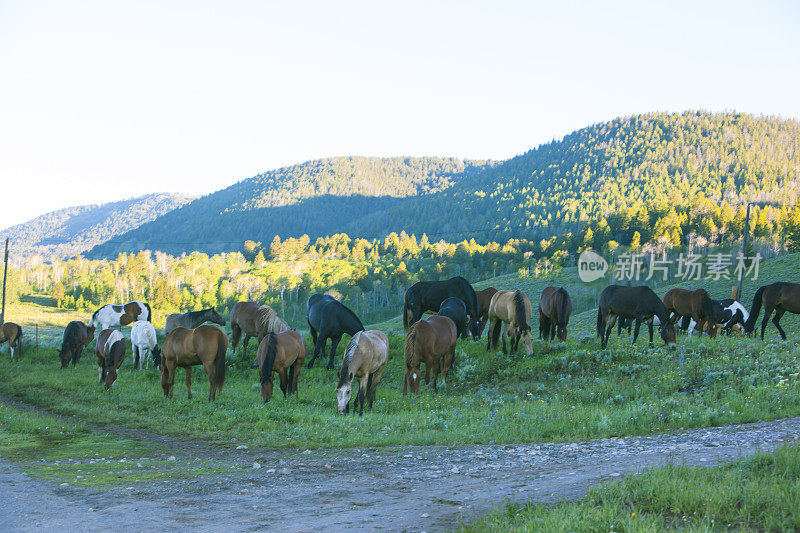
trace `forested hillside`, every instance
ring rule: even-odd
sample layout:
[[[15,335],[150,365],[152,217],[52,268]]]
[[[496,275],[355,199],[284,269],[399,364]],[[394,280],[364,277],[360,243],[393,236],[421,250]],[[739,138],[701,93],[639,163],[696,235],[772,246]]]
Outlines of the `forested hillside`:
[[[146,196],[99,205],[88,205],[71,207],[48,213],[21,224],[0,231],[0,239],[10,238],[11,248],[16,255],[23,256],[35,254],[65,258],[84,252],[116,235],[120,235],[161,216],[192,201],[195,197],[175,194],[151,194]]]

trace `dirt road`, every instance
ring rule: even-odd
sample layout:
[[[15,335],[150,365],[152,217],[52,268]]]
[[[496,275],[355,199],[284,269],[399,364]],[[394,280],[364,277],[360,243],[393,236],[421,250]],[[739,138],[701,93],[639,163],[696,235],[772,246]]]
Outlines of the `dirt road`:
[[[138,438],[169,444],[179,461],[222,457],[242,469],[219,477],[153,483],[107,490],[94,490],[57,486],[19,474],[8,462],[0,461],[0,529],[16,531],[68,530],[77,531],[124,530],[128,531],[183,530],[190,526],[199,531],[251,531],[278,528],[288,531],[343,530],[433,531],[451,528],[509,500],[547,502],[581,497],[593,485],[669,461],[694,465],[711,465],[800,440],[800,417],[768,422],[693,430],[640,437],[601,439],[584,442],[452,447],[408,447],[398,448],[298,451],[231,450],[222,453],[202,443],[187,443],[136,432]],[[131,430],[118,430],[131,437]]]

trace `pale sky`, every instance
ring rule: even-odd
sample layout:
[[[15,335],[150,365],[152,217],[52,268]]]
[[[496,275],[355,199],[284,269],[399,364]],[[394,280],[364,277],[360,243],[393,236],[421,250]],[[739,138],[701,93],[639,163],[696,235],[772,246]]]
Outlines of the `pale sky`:
[[[699,109],[800,117],[800,2],[701,2],[597,2],[442,2],[280,2],[0,1],[0,229],[65,206],[114,201],[153,192],[209,193],[266,170],[313,159],[341,155],[429,155],[505,159],[587,125],[634,113]]]

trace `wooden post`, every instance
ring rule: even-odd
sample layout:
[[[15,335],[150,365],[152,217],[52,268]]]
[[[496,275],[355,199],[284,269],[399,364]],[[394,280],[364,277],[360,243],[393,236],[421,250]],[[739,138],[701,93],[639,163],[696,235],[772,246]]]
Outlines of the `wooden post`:
[[[8,256],[9,240],[10,239],[6,238],[5,245],[4,268],[3,282],[2,293],[2,309],[0,309],[0,325],[4,323],[4,317],[6,298],[6,286],[7,276]]]

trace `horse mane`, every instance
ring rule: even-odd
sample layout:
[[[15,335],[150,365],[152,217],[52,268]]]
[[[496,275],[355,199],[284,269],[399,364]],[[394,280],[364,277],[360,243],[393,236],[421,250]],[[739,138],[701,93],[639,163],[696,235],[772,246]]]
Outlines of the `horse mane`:
[[[261,383],[262,385],[268,382],[272,383],[272,375],[275,359],[277,352],[277,338],[275,333],[269,332],[267,346],[265,356],[261,366]]]
[[[520,331],[526,331],[531,329],[528,323],[528,317],[526,316],[526,312],[524,299],[522,291],[519,290],[515,290],[513,296],[513,300],[515,308],[516,319],[520,325]]]
[[[404,360],[406,365],[413,360],[415,354],[416,344],[416,339],[417,333],[416,329],[412,327],[412,328],[405,337],[404,342]]]
[[[269,306],[263,305],[258,308],[256,312],[257,316],[259,319],[263,328],[268,329],[271,322],[275,316],[277,316],[275,311]]]
[[[569,301],[569,296],[566,290],[562,286],[556,290],[556,295],[561,294],[561,304],[558,310],[557,325],[560,325],[567,320],[567,308]]]
[[[361,330],[365,330],[363,324],[358,316],[350,309],[346,306],[340,302],[337,301],[343,309],[347,311],[352,318],[356,320],[358,324],[361,328]]]
[[[347,383],[353,356],[360,342],[361,332],[357,332],[352,338],[348,344],[343,359],[342,366],[340,370],[337,389]]]

